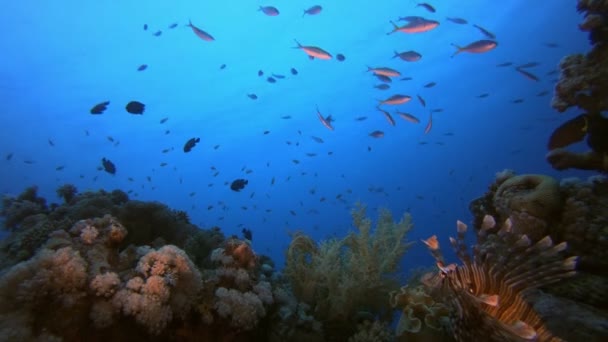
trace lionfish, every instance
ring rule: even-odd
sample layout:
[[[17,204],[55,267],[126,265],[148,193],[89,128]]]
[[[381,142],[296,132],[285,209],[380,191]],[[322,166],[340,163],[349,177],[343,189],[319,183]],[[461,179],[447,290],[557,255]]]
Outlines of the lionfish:
[[[451,309],[448,329],[457,341],[562,341],[547,329],[540,317],[526,299],[531,290],[553,283],[575,274],[577,257],[564,258],[561,254],[568,247],[565,242],[554,245],[549,235],[533,244],[526,235],[518,235],[512,232],[509,218],[497,233],[488,235],[487,230],[495,227],[495,220],[487,214],[478,235],[478,244],[473,247],[473,257],[468,253],[464,238],[468,226],[457,220],[458,239],[450,238],[450,243],[463,265],[450,264],[446,266],[436,236],[423,240],[436,260],[440,271],[435,282],[446,303]]]

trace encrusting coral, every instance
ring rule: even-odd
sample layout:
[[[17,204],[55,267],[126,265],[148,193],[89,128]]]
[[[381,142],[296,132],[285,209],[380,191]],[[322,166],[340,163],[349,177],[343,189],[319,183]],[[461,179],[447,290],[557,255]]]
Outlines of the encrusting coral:
[[[448,340],[445,331],[449,323],[449,309],[445,304],[437,301],[430,293],[433,289],[415,280],[410,282],[398,290],[390,293],[390,303],[393,308],[401,309],[402,313],[396,327],[395,335],[400,337],[408,341],[443,340]]]
[[[526,229],[526,231],[518,231],[515,233],[525,234],[534,241],[536,241],[548,234],[547,228],[554,219],[561,209],[562,203],[558,181],[550,176],[534,174],[527,174],[514,176],[507,179],[499,185],[494,194],[493,203],[498,215],[498,220],[503,220],[510,217],[514,224],[515,229]]]
[[[381,211],[375,231],[372,231],[372,221],[365,217],[365,208],[361,207],[352,212],[353,224],[357,231],[340,240],[336,239],[323,241],[318,245],[311,238],[301,233],[295,234],[288,249],[284,273],[290,281],[293,291],[298,299],[311,305],[314,316],[323,321],[338,325],[336,330],[340,330],[341,324],[355,320],[360,314],[384,315],[387,308],[386,294],[397,287],[395,280],[390,277],[397,269],[398,263],[411,244],[406,241],[406,235],[412,227],[410,216],[406,214],[399,222],[394,222],[390,213],[386,210]],[[354,330],[347,333],[352,334]]]

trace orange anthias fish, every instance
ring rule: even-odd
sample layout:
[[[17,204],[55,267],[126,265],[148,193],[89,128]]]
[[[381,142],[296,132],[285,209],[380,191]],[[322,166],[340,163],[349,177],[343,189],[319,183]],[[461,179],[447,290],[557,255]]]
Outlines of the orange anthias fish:
[[[439,25],[439,21],[430,20],[420,17],[412,16],[400,18],[400,20],[404,20],[409,22],[403,26],[399,26],[391,20],[390,22],[393,26],[393,30],[386,34],[391,34],[397,32],[410,33],[421,33],[429,31],[434,29]]]
[[[430,113],[429,120],[425,128],[424,133],[424,134],[428,134],[431,131],[433,122],[432,117],[432,113]]]
[[[452,45],[458,49],[451,57],[453,57],[462,52],[477,53],[484,53],[492,50],[497,47],[498,43],[492,40],[479,40],[462,47],[452,43]]]
[[[206,41],[213,41],[215,40],[213,36],[199,28],[193,25],[191,21],[188,22],[190,23],[186,26],[189,27],[190,27],[195,34],[197,36],[202,39]]]
[[[388,77],[397,77],[402,75],[399,71],[386,67],[379,67],[375,68],[367,66],[367,71],[371,71],[374,75],[379,76],[377,75]],[[390,83],[390,78],[389,81]]]
[[[380,100],[380,105],[384,104],[393,105],[397,105],[406,103],[410,101],[411,97],[407,95],[395,94],[384,100]]]
[[[396,113],[403,119],[412,123],[419,123],[420,121],[418,118],[413,115],[408,113],[402,112],[397,111]]]
[[[316,108],[318,117],[321,122],[324,126],[330,130],[334,131],[334,127],[331,124],[332,121],[334,121],[330,114],[326,117],[323,117],[318,108],[318,107]]]
[[[303,50],[309,57],[311,59],[317,58],[318,59],[324,60],[328,60],[332,58],[332,55],[328,52],[318,47],[312,46],[304,46],[300,44],[297,40],[293,40],[295,41],[297,45],[295,48]]]
[[[395,126],[396,124],[396,123],[392,116],[387,111],[383,110],[379,107],[377,107],[377,110],[381,112],[385,117],[391,126]]]
[[[528,79],[531,80],[535,81],[539,81],[539,78],[535,75],[527,71],[522,69],[522,67],[515,68],[517,71]]]

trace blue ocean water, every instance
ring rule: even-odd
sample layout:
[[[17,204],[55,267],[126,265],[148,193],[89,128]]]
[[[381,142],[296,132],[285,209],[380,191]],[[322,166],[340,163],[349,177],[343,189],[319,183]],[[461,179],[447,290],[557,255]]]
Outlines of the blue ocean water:
[[[272,257],[280,268],[291,231],[301,230],[317,239],[344,235],[352,228],[349,214],[355,203],[364,203],[374,218],[379,207],[389,208],[397,218],[407,211],[413,215],[414,229],[408,237],[414,241],[435,234],[445,237],[453,233],[456,219],[471,221],[467,203],[484,193],[497,171],[509,168],[521,173],[543,173],[559,177],[586,176],[581,171],[554,172],[544,158],[549,133],[574,112],[559,114],[549,106],[561,57],[589,50],[586,36],[576,27],[581,20],[572,1],[481,1],[434,0],[435,14],[411,1],[348,2],[344,1],[87,1],[62,0],[56,1],[14,1],[3,4],[0,13],[0,113],[1,193],[16,194],[31,185],[37,185],[42,196],[59,202],[54,189],[69,182],[81,190],[128,190],[132,199],[162,201],[173,208],[187,211],[193,223],[203,227],[219,226],[227,235],[240,233],[243,226],[253,231],[253,248]],[[441,22],[437,28],[421,34],[389,33],[393,28],[389,21],[407,16],[420,16]],[[486,38],[472,23],[496,34],[497,48],[481,54],[462,53],[453,57],[453,44],[464,45]],[[397,121],[393,128],[376,108],[379,101],[397,93],[411,96],[413,100],[398,106],[382,105]],[[422,244],[416,244],[404,260],[406,268],[434,263]],[[389,67],[400,72],[385,91],[373,87],[381,83],[366,67]],[[294,42],[319,47],[334,55],[330,60],[311,60]],[[423,57],[415,63],[392,58],[395,51],[418,51]],[[528,79],[512,67],[531,62],[540,63],[526,70],[540,77],[539,82]],[[146,104],[144,115],[131,115],[124,108],[130,100]],[[213,42],[201,40],[187,25],[189,21],[215,38]],[[228,184],[239,177],[250,181],[242,192],[231,191]],[[98,169],[104,157],[116,164],[115,176]],[[317,117],[317,108],[324,116],[332,115],[334,131],[327,130]],[[394,114],[397,109],[420,118],[420,124],[409,123]],[[111,101],[102,115],[91,115],[90,108],[103,101]],[[271,17],[258,10],[260,5],[278,7],[280,15]],[[188,154],[181,149],[192,136],[202,139]],[[324,6],[320,14],[303,16],[303,10],[317,4]],[[424,133],[430,114],[434,109],[432,131]],[[465,18],[469,24],[455,24],[445,17]],[[381,139],[368,136],[375,129],[385,132]],[[271,83],[266,80],[271,74],[286,76]],[[426,108],[417,99],[417,94],[425,99]],[[497,67],[509,61],[513,66]]]

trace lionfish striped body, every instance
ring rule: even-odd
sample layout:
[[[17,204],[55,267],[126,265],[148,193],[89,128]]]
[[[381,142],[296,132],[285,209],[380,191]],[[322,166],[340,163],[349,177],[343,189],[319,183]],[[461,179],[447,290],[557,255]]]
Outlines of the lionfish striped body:
[[[487,237],[484,232],[495,225],[493,219],[483,220],[489,223],[481,229],[478,244],[474,248],[473,259],[466,251],[464,236],[467,226],[458,220],[458,239],[449,238],[462,264],[445,266],[436,236],[424,241],[437,261],[441,278],[440,291],[446,303],[451,309],[449,329],[457,341],[562,341],[548,330],[540,317],[526,300],[526,295],[533,289],[556,282],[575,273],[576,257],[564,258],[560,253],[566,249],[566,243],[554,244],[548,236],[533,244],[525,235],[517,235],[511,232],[509,220],[498,233],[492,236],[491,244],[480,245]]]

